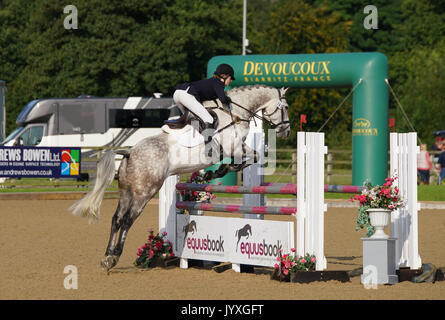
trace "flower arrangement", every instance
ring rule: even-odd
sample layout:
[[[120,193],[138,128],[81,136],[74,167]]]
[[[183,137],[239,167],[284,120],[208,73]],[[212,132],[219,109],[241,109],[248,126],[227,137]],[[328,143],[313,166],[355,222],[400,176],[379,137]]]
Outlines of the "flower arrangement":
[[[180,194],[183,201],[208,202],[212,200],[217,197],[213,194],[214,193],[203,191],[182,190],[181,189]],[[204,184],[209,182],[203,178],[205,173],[204,170],[199,170],[201,171],[195,171],[191,176],[188,181],[189,183]],[[183,213],[188,210],[182,210]]]
[[[138,249],[137,254],[137,258],[134,264],[143,268],[148,268],[152,265],[150,265],[154,259],[159,258],[168,259],[166,258],[174,257],[173,249],[172,248],[172,244],[169,240],[165,240],[166,232],[163,232],[160,236],[159,234],[155,235],[152,229],[148,229],[149,234],[148,239],[146,243]]]
[[[282,255],[282,250],[280,250],[277,260],[280,264],[275,264],[275,268],[279,273],[281,279],[292,278],[293,274],[294,274],[298,271],[311,271],[315,270],[316,257],[307,253],[304,257],[297,257],[295,254],[296,251],[293,247],[291,250],[294,254],[286,254]]]
[[[366,227],[367,232],[366,236],[369,237],[375,232],[374,227],[370,223],[370,219],[367,210],[371,208],[378,208],[392,210],[398,209],[404,205],[403,201],[399,193],[399,189],[392,185],[397,178],[398,177],[393,178],[386,178],[383,186],[377,185],[373,187],[369,181],[364,182],[364,188],[361,194],[351,197],[351,201],[359,201],[360,205],[358,210],[359,214],[357,220],[356,232],[357,231]]]

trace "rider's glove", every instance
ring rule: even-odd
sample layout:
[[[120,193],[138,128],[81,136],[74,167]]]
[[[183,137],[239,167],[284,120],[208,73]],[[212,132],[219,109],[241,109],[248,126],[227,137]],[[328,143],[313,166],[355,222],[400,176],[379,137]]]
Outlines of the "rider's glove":
[[[232,108],[232,103],[227,103],[229,104],[223,104],[224,111],[225,110],[229,112],[231,112]]]

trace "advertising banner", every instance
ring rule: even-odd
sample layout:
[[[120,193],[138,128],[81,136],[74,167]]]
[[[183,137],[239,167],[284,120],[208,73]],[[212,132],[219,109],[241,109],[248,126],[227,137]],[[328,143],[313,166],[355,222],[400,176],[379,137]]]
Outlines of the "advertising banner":
[[[188,215],[177,215],[177,234],[175,248],[175,254],[183,258],[254,265],[272,267],[277,263],[277,258],[281,249],[284,253],[290,253],[292,248],[294,248],[294,222],[269,221],[250,219],[215,217]]]
[[[0,147],[0,177],[19,178],[44,177],[47,178],[75,178],[79,177],[80,173],[81,148],[47,147],[30,147],[19,146],[15,147]]]

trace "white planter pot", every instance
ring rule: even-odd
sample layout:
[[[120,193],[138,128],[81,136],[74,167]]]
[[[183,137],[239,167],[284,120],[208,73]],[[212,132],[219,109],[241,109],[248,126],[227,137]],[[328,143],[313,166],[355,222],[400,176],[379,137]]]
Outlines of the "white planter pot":
[[[372,208],[367,210],[366,210],[370,218],[370,223],[375,229],[375,233],[369,238],[380,239],[386,239],[390,237],[384,232],[384,228],[388,225],[390,216],[391,210],[385,209]]]

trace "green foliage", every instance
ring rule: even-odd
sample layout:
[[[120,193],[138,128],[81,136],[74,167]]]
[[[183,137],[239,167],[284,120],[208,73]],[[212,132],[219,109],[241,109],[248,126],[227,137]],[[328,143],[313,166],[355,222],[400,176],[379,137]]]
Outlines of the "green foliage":
[[[400,9],[403,20],[396,25],[395,40],[401,44],[401,49],[400,51],[413,49],[417,47],[427,46],[428,47],[435,46],[440,40],[444,38],[445,32],[445,2],[442,0],[403,0]]]
[[[442,116],[445,105],[445,98],[443,89],[445,85],[445,81],[442,76],[445,71],[445,67],[442,62],[445,51],[445,10],[444,1],[433,1],[427,0],[419,1],[405,0],[401,8],[405,20],[397,26],[397,40],[403,44],[403,50],[393,53],[389,59],[389,67],[390,79],[409,120],[412,124],[422,142],[431,146],[434,140],[433,131],[445,129],[444,117]],[[401,111],[398,108],[395,112],[397,131],[404,132],[412,131],[411,127]]]
[[[438,61],[444,54],[445,18],[445,1],[421,0],[401,0],[391,1],[377,0],[371,3],[378,9],[378,29],[364,29],[363,22],[367,14],[362,11],[366,5],[361,0],[351,0],[333,1],[295,1],[290,5],[285,1],[262,1],[269,4],[272,18],[267,20],[260,34],[265,40],[259,48],[260,53],[292,53],[335,52],[321,33],[332,37],[331,42],[340,47],[339,51],[378,51],[387,55],[389,62],[389,80],[409,119],[422,140],[430,146],[433,141],[432,131],[444,129],[443,117],[437,116],[443,113],[444,107],[443,86],[443,64]],[[291,123],[295,123],[289,144],[293,145],[301,113],[308,115],[308,124],[303,126],[304,130],[317,131],[349,90],[317,89],[299,89],[289,94]],[[349,99],[322,130],[327,133],[327,144],[331,146],[350,146],[351,137],[352,99]],[[395,100],[390,98],[390,117],[396,117],[396,127],[398,132],[412,131]],[[323,16],[322,11],[331,19],[324,19],[327,26],[317,25],[319,16]],[[338,21],[336,26],[329,25],[329,21]],[[334,40],[338,35],[344,42]],[[262,48],[269,48],[269,51],[261,52]],[[322,45],[313,43],[321,40]]]
[[[375,231],[374,227],[370,224],[370,218],[367,212],[365,211],[371,208],[370,206],[365,205],[359,207],[358,212],[359,213],[357,218],[356,225],[356,231],[365,228],[367,232],[365,236],[369,237],[373,235]]]
[[[343,20],[339,14],[330,10],[328,6],[323,3],[315,6],[301,0],[297,1],[280,0],[278,1],[263,1],[265,6],[271,11],[268,15],[261,14],[262,24],[254,24],[259,30],[252,30],[249,36],[253,53],[266,54],[290,54],[294,53],[343,52],[347,49],[348,41],[346,36],[349,32],[351,23]],[[296,132],[299,131],[300,114],[307,114],[307,122],[302,129],[306,131],[316,131],[321,128],[326,120],[334,111],[348,91],[340,89],[299,89],[288,91],[287,98],[289,105],[289,117],[292,124],[290,137],[284,142],[277,140],[279,144],[296,145]],[[340,109],[332,118],[323,130],[330,133],[326,136],[330,145],[349,145],[351,140],[350,130],[352,118],[352,110],[350,102]]]
[[[442,185],[432,185],[434,184],[426,185],[418,185],[418,197],[419,201],[445,201],[445,186],[442,182]]]
[[[0,79],[6,80],[8,89],[7,102],[7,132],[15,127],[14,121],[24,105],[32,99],[52,97],[70,97],[86,94],[101,96],[119,96],[150,95],[154,92],[172,93],[172,88],[181,82],[205,77],[207,61],[215,55],[240,53],[242,15],[233,15],[233,11],[242,12],[241,1],[168,0],[120,1],[78,0],[75,4],[78,10],[78,29],[65,30],[63,23],[66,16],[63,11],[66,4],[57,0],[30,1],[14,0],[4,2],[0,9],[0,46],[7,49],[0,54]]]
[[[342,52],[346,47],[347,40],[344,36],[349,30],[350,23],[341,21],[340,15],[331,11],[326,5],[312,6],[301,0],[296,1],[284,0],[274,1],[269,15],[265,19],[263,29],[253,33],[251,48],[259,53],[277,54],[298,53]]]
[[[74,3],[78,10],[78,30],[67,30],[63,27],[65,2],[58,0],[5,0],[0,3],[0,79],[6,80],[8,89],[6,98],[7,132],[12,132],[17,115],[27,102],[33,99],[51,97],[73,97],[83,94],[102,96],[146,96],[156,92],[170,94],[177,83],[205,78],[208,59],[216,55],[241,54],[242,14],[243,0],[129,0],[125,1],[79,0]],[[247,34],[252,54],[319,53],[325,52],[380,51],[388,56],[390,82],[423,142],[432,143],[432,131],[445,129],[441,115],[444,109],[444,66],[441,60],[445,52],[445,0],[376,0],[371,3],[355,0],[330,1],[324,0],[248,0]],[[306,114],[308,122],[303,129],[317,132],[350,90],[346,89],[293,89],[288,94],[292,131],[291,138],[284,143],[294,146],[301,113]],[[351,97],[323,128],[329,146],[342,147],[351,145],[352,98]],[[378,30],[364,29],[363,21],[367,15],[363,10],[367,3],[378,8]],[[412,131],[392,98],[390,104],[390,116],[396,116],[397,132]]]
[[[418,47],[405,54],[400,54],[406,74],[404,83],[397,86],[396,92],[409,120],[417,132],[420,139],[429,146],[432,146],[435,138],[432,134],[435,131],[445,129],[445,125],[443,113],[445,109],[445,80],[443,76],[445,72],[445,66],[442,59],[445,55],[445,41],[441,41],[433,47]],[[398,131],[403,132],[412,131],[411,127],[400,110],[397,110],[396,117]]]
[[[341,1],[319,1],[325,3],[333,10],[339,13],[343,20],[351,22],[351,31],[348,38],[350,51],[378,51],[387,53],[399,50],[402,44],[398,42],[394,35],[397,25],[400,24],[403,18],[400,8],[402,4],[403,0],[395,0],[391,1],[381,0],[377,0],[367,3],[360,0],[345,0]],[[378,16],[378,29],[368,29],[364,28],[364,19],[371,13],[364,13],[364,8],[368,5],[373,5],[377,8]]]

